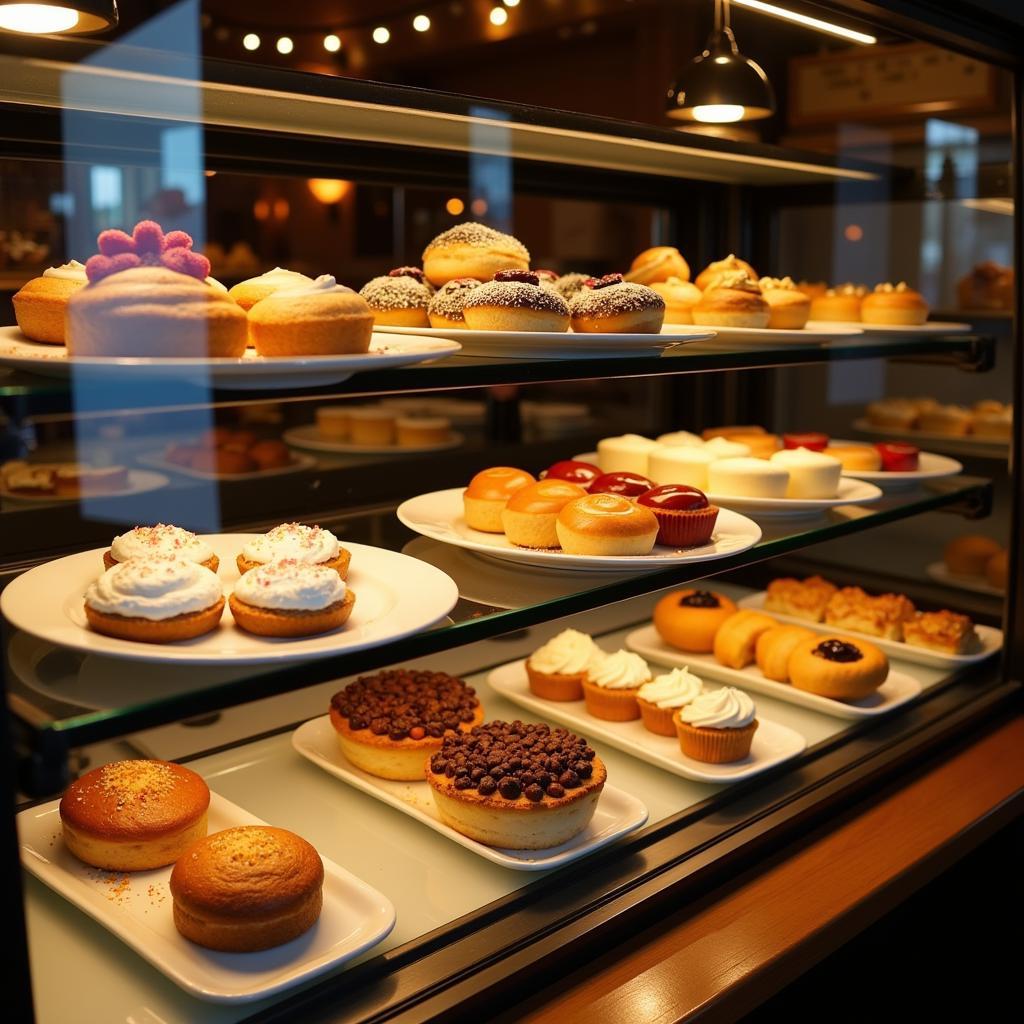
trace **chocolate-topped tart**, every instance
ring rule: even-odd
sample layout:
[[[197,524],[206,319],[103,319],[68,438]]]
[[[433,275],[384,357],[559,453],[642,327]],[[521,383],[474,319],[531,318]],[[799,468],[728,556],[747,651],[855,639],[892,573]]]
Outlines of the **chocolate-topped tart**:
[[[466,732],[446,736],[439,751],[431,757],[425,771],[442,821],[463,835],[489,846],[507,849],[547,849],[565,843],[584,830],[590,822],[607,777],[606,767],[586,740],[564,729],[517,721],[492,721]]]
[[[400,669],[360,677],[331,697],[330,718],[345,757],[360,769],[378,777],[397,780],[421,780],[429,757],[441,749],[444,737],[471,729],[483,722],[483,710],[473,688],[448,673]]]

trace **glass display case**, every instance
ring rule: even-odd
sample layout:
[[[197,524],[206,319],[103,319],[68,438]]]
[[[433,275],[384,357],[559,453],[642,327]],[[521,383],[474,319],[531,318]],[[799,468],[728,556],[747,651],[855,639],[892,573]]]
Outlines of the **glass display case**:
[[[789,121],[769,142],[204,57],[196,7],[169,8],[112,42],[3,37],[0,60],[3,327],[0,331],[0,557],[6,725],[12,737],[5,837],[20,907],[15,943],[26,967],[12,1005],[26,1020],[121,1019],[177,1022],[486,1019],[486,1007],[652,920],[773,849],[1018,701],[1024,640],[1016,525],[1020,518],[1020,291],[999,267],[1019,253],[1019,56],[980,23],[968,30],[906,4],[899,15],[858,4],[901,45],[972,63],[986,78],[984,117],[909,107],[888,128],[861,111],[829,123],[796,103],[815,56],[781,49],[772,62],[789,62]],[[672,327],[626,339],[377,328],[370,355],[328,365],[313,358],[86,357],[24,337],[10,299],[45,270],[97,252],[97,234],[148,220],[189,234],[227,288],[279,267],[352,286],[412,264],[438,234],[470,218],[522,239],[536,266],[601,279],[652,246],[677,246],[696,273],[733,252],[762,272],[808,285],[907,281],[932,307],[927,323],[899,329],[817,322],[815,330]],[[504,465],[537,474],[568,458],[612,468],[603,439],[711,431],[743,445],[830,447],[912,444],[922,452],[905,472],[851,467],[824,499],[706,490],[721,510],[714,542],[696,549],[665,547],[627,562],[518,548],[464,526],[461,491],[479,470]],[[441,826],[421,783],[376,782],[338,755],[327,717],[333,695],[354,678],[397,665],[452,674],[474,686],[488,720],[550,721],[588,737],[610,780],[589,831],[553,851],[495,850]],[[267,953],[209,955],[173,930],[166,874],[69,871],[54,800],[83,772],[128,757],[184,762],[214,793],[210,826],[262,821],[300,834],[332,865],[318,931]],[[114,538],[141,524],[169,523],[209,538],[229,589],[252,536],[291,521],[324,527],[352,554],[353,619],[339,630],[298,640],[239,637],[226,620],[211,638],[160,644],[109,638],[88,625],[81,602]],[[656,602],[684,587],[761,610],[771,580],[818,575],[871,595],[899,594],[918,611],[968,615],[969,640],[953,653],[909,644],[862,617],[888,664],[886,689],[837,701],[667,643],[651,623]],[[754,754],[731,765],[702,765],[634,722],[611,722],[531,693],[521,661],[567,627],[592,635],[605,651],[639,651],[656,675],[685,664],[708,683],[751,694],[762,734]],[[370,409],[385,435],[341,438],[328,421]],[[379,899],[376,931],[357,915],[356,881]],[[443,437],[396,439],[397,422],[440,424]]]

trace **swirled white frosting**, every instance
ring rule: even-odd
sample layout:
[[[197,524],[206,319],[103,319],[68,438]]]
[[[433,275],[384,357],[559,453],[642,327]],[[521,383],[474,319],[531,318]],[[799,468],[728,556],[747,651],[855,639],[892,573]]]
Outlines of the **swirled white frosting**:
[[[72,260],[60,266],[46,269],[43,273],[43,277],[74,281],[83,283],[87,283],[87,278],[85,268],[83,264],[76,260]]]
[[[93,609],[102,613],[161,622],[180,615],[208,610],[223,597],[222,587],[216,574],[198,563],[181,558],[133,558],[115,565],[90,585],[86,592],[85,601]]]
[[[538,672],[549,674],[562,674],[571,675],[589,671],[603,660],[606,656],[589,635],[567,628],[534,652],[529,659],[530,666]]]
[[[644,659],[634,652],[621,650],[608,655],[592,668],[588,670],[588,677],[591,682],[600,687],[614,690],[637,688],[650,681],[651,673]]]
[[[116,562],[124,562],[132,558],[178,558],[199,563],[208,561],[214,554],[209,545],[191,532],[172,525],[158,524],[151,527],[139,526],[124,534],[115,537],[111,544],[111,555]]]
[[[750,724],[755,719],[755,707],[751,698],[744,692],[731,687],[723,687],[717,690],[702,693],[680,711],[680,720],[695,727],[724,729],[735,728],[742,728]]]
[[[321,611],[345,598],[346,584],[334,569],[286,559],[255,567],[241,576],[234,588],[234,597],[246,604],[265,609],[297,611]]]
[[[267,563],[284,559],[290,559],[306,564],[317,564],[329,561],[338,556],[340,548],[337,538],[329,531],[316,526],[312,527],[296,523],[286,523],[276,527],[245,545],[241,554],[247,561]]]
[[[288,285],[279,289],[274,293],[275,297],[282,296],[319,295],[335,293],[353,293],[352,289],[338,284],[335,278],[331,275],[321,275],[312,281],[307,279],[307,283],[298,283],[294,285]]]
[[[703,692],[703,681],[691,673],[687,667],[673,669],[668,673],[657,677],[640,688],[638,697],[661,708],[680,708],[686,706]]]

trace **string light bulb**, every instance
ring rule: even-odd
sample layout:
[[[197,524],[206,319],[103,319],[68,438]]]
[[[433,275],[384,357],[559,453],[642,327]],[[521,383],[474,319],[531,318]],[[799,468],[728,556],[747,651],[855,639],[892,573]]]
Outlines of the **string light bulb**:
[[[255,51],[261,46],[261,38],[256,33],[248,33],[243,38],[242,43],[244,48],[248,51]]]
[[[285,36],[281,36],[276,43],[276,48],[279,53],[283,55],[290,54],[294,48],[294,44],[292,38]]]
[[[335,53],[341,50],[342,46],[341,39],[335,34],[330,34],[325,36],[323,42],[324,49],[331,53]]]
[[[489,14],[489,20],[493,26],[502,26],[508,22],[508,11],[503,7],[493,7]]]
[[[372,37],[374,42],[381,45],[386,44],[390,39],[390,32],[385,26],[378,26],[373,30]]]
[[[415,31],[422,33],[428,31],[431,26],[431,21],[429,17],[423,14],[421,14],[414,17],[412,24]]]

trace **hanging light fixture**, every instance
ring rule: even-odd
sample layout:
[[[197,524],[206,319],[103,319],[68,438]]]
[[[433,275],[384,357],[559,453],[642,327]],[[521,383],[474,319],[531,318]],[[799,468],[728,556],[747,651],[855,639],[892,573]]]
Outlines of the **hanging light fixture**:
[[[117,0],[40,0],[30,3],[6,3],[0,0],[0,30],[29,34],[87,34],[101,32],[116,26],[118,22]]]
[[[772,115],[775,110],[774,92],[766,75],[759,65],[741,54],[730,26],[729,0],[715,0],[715,26],[704,51],[685,67],[667,93],[666,116],[677,120],[710,123],[727,123],[764,118]]]

